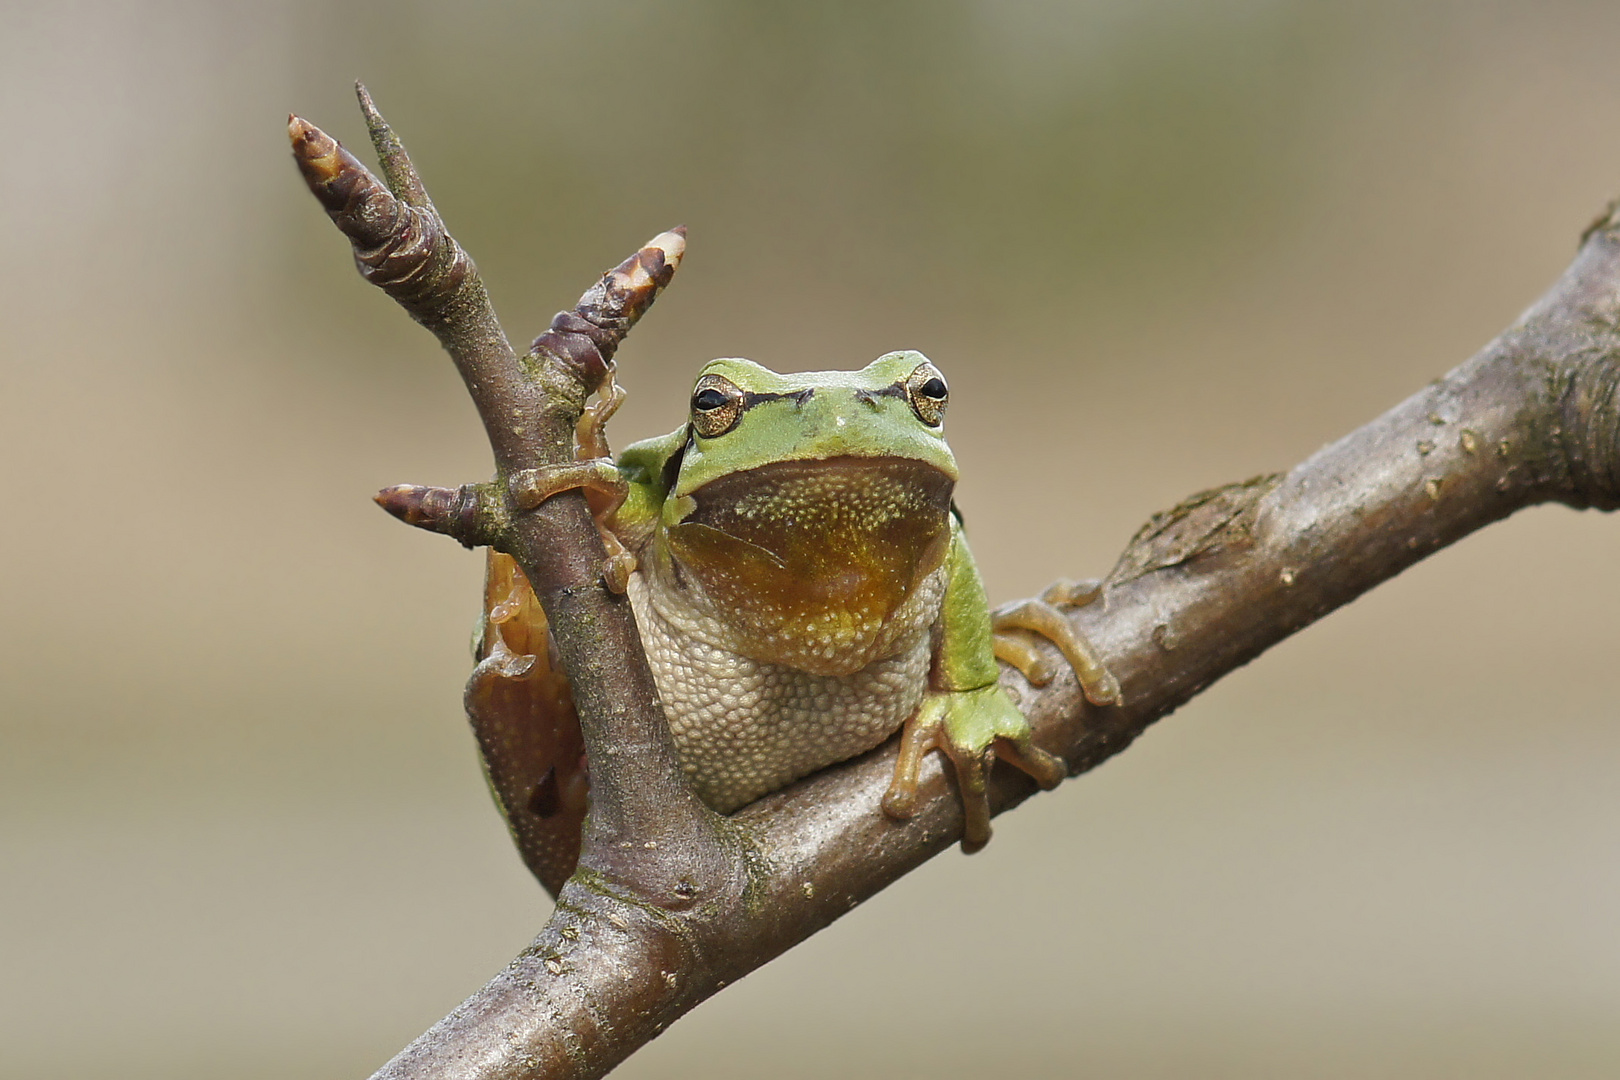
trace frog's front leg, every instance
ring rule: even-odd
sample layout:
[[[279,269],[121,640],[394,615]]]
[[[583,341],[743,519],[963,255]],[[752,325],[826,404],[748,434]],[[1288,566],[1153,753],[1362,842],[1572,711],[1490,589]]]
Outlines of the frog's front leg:
[[[1054,788],[1068,772],[1062,759],[1035,746],[1029,723],[998,683],[999,669],[993,649],[993,629],[983,588],[959,527],[953,522],[952,544],[947,564],[949,578],[937,633],[931,687],[917,713],[905,723],[894,777],[882,803],[887,815],[899,819],[909,818],[915,811],[920,766],[923,755],[935,748],[943,750],[954,764],[964,808],[963,850],[970,852],[980,849],[991,836],[987,776],[997,755],[1027,773],[1044,788]]]
[[[1063,760],[1035,746],[1027,720],[997,684],[969,690],[929,692],[917,714],[905,726],[893,780],[882,802],[885,813],[903,821],[914,814],[921,760],[930,749],[942,749],[953,763],[964,811],[963,851],[971,853],[986,845],[991,834],[987,786],[989,772],[998,756],[1030,775],[1044,790],[1054,788],[1067,774]]]
[[[625,399],[625,391],[613,381],[611,373],[599,393],[598,400],[585,409],[576,427],[576,462],[523,470],[509,477],[508,486],[518,510],[531,510],[555,494],[574,488],[583,488],[608,555],[603,568],[603,582],[612,593],[625,594],[630,574],[636,569],[636,560],[606,523],[627,498],[628,484],[609,455],[604,426]]]

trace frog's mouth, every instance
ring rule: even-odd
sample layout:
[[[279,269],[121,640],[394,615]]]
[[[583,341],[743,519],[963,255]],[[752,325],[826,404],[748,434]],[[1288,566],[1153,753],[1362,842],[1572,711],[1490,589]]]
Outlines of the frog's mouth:
[[[778,462],[715,479],[692,493],[695,509],[666,532],[669,549],[680,569],[694,576],[728,618],[762,634],[802,632],[806,624],[830,630],[836,639],[868,637],[884,624],[926,578],[943,564],[950,543],[950,503],[954,480],[930,464],[912,459],[845,456],[819,460]]]

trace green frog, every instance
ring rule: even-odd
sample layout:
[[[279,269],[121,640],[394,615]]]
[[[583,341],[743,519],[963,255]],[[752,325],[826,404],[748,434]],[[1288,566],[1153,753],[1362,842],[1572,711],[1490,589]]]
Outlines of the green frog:
[[[579,427],[580,464],[511,478],[519,506],[534,505],[562,488],[585,486],[611,554],[604,578],[629,597],[684,773],[699,797],[726,814],[805,775],[873,748],[900,730],[900,753],[882,811],[902,821],[915,811],[921,760],[941,749],[955,768],[965,812],[963,848],[975,851],[991,836],[986,774],[999,756],[1050,789],[1066,775],[1062,759],[1034,745],[1028,722],[999,683],[998,657],[1015,664],[1037,685],[1050,679],[1030,633],[1053,639],[1076,672],[1089,702],[1118,704],[1120,687],[1057,606],[1090,602],[1097,588],[1059,584],[1037,599],[991,613],[951,495],[959,472],[943,431],[949,393],[944,376],[922,353],[903,351],[884,355],[860,370],[779,374],[744,358],[712,360],[695,380],[687,422],[668,435],[635,443],[609,462],[602,430],[623,394],[610,384]],[[557,852],[537,874],[555,891],[573,868],[588,781],[565,679],[547,648],[543,616],[513,560],[492,551],[486,590],[486,617],[468,703],[476,718],[542,733],[556,747],[527,807],[503,806],[513,826],[555,831]]]

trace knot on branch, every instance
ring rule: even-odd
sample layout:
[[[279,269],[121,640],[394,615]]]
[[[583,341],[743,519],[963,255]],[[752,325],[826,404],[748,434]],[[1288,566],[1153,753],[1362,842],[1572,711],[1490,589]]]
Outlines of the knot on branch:
[[[1576,507],[1609,510],[1620,508],[1620,355],[1607,351],[1583,358],[1560,373],[1556,396],[1556,425],[1551,432],[1567,470],[1569,495],[1563,500]]]
[[[547,330],[533,341],[531,356],[549,358],[563,365],[589,389],[595,390],[605,379],[619,344],[671,280],[684,254],[686,230],[682,225],[661,234],[602,278],[582,295],[574,310],[557,313]]]
[[[1155,571],[1178,565],[1225,550],[1245,547],[1252,543],[1259,501],[1279,485],[1283,474],[1270,474],[1196,493],[1170,510],[1154,514],[1135,534],[1110,575],[1109,584],[1118,585]]]
[[[351,241],[358,270],[367,280],[385,290],[420,321],[431,324],[448,316],[448,301],[477,273],[472,260],[448,233],[432,206],[416,207],[399,198],[342,145],[319,128],[293,115],[288,122],[294,157],[307,184],[334,223]]]

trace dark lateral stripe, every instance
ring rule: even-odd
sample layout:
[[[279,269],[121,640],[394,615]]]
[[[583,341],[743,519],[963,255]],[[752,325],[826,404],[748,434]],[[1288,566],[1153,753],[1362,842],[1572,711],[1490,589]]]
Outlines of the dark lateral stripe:
[[[766,392],[762,393],[754,392],[744,392],[742,403],[745,410],[762,403],[779,400],[790,399],[801,406],[814,395],[814,387],[790,393]]]
[[[856,389],[853,396],[864,402],[873,402],[879,398],[885,397],[906,398],[906,391],[903,383],[898,382],[878,390]]]

